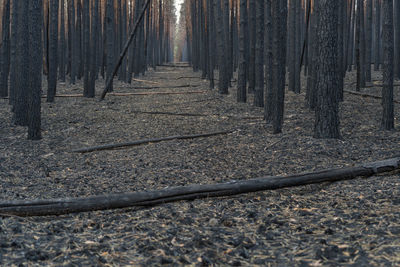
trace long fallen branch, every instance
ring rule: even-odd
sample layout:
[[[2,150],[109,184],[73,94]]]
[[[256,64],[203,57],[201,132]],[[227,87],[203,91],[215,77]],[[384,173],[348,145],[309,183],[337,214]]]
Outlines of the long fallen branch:
[[[344,92],[351,94],[360,96],[364,97],[368,97],[378,99],[382,99],[382,97],[377,95],[367,93],[357,92],[356,91],[344,90]],[[400,103],[400,101],[396,100],[393,100],[394,103]]]
[[[148,111],[134,110],[131,112],[144,114],[159,115],[167,115],[174,116],[193,117],[209,117],[213,116],[220,117],[225,117],[230,119],[245,120],[253,120],[262,119],[265,117],[261,116],[235,116],[219,114],[210,114],[190,113],[179,113],[160,111]]]
[[[310,173],[300,174],[284,177],[265,177],[241,181],[235,181],[210,185],[191,185],[179,187],[172,187],[159,190],[144,192],[137,192],[96,196],[89,197],[57,199],[22,201],[8,201],[0,202],[0,214],[6,215],[27,216],[36,216],[57,215],[98,210],[114,209],[132,207],[137,207],[152,206],[169,202],[184,200],[192,200],[202,198],[229,196],[245,193],[311,184],[344,180],[353,179],[357,177],[367,177],[378,174],[395,170],[400,168],[400,157],[381,161],[363,164],[357,167],[352,167],[337,169],[331,169]]]
[[[104,150],[108,150],[118,148],[135,146],[152,143],[156,143],[165,141],[176,140],[180,140],[200,138],[209,137],[219,135],[229,134],[233,131],[231,130],[228,131],[222,131],[202,134],[186,135],[180,135],[164,137],[160,138],[144,139],[131,142],[120,143],[114,144],[109,144],[91,147],[73,150],[72,152],[81,153],[85,153]]]

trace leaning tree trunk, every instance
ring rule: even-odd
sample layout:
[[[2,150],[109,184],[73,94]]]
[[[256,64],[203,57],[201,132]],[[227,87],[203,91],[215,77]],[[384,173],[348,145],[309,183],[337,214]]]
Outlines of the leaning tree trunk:
[[[394,60],[393,58],[394,54],[394,44],[393,21],[393,0],[383,0],[382,6],[383,8],[383,70],[383,78],[382,101],[383,110],[382,123],[382,128],[389,130],[394,129],[394,113],[393,98]]]
[[[56,94],[58,66],[58,18],[59,0],[51,0],[49,4],[49,11],[50,15],[49,24],[49,34],[48,61],[49,63],[48,76],[47,102],[53,102]]]
[[[29,0],[29,49],[30,53],[29,60],[29,106],[28,139],[33,140],[41,139],[41,100],[42,78],[42,45],[41,38],[42,32],[41,23],[43,15],[42,14],[42,0]]]
[[[338,1],[327,1],[321,0],[318,7],[320,13],[318,25],[318,66],[319,66],[316,84],[317,86],[317,104],[315,110],[316,119],[315,117],[314,137],[319,138],[340,138],[339,125],[339,107],[337,93],[339,84],[338,80],[342,78],[340,74],[333,70],[337,70],[338,59],[338,41],[336,37],[337,35],[338,23]]]

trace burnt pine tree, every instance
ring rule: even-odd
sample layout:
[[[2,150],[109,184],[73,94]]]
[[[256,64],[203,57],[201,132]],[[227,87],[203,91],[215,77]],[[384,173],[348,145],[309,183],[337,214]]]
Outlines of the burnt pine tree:
[[[65,33],[65,0],[61,0],[60,3],[60,22],[59,43],[59,71],[59,78],[61,82],[65,82],[66,80],[65,62],[66,54]]]
[[[114,66],[114,37],[113,39],[114,33],[114,1],[112,0],[107,0],[106,4],[106,15],[105,19],[106,25],[106,52],[107,56],[106,61],[106,84],[108,80],[113,78],[112,75],[113,70]],[[111,87],[107,88],[109,92],[113,91],[113,85],[111,82]]]
[[[10,68],[10,0],[6,0],[3,7],[2,28],[2,42],[0,50],[0,97],[8,97],[8,80]]]
[[[18,15],[16,47],[16,51],[15,58],[16,56],[15,67],[16,75],[15,98],[13,102],[14,108],[14,116],[13,120],[15,125],[24,126],[28,126],[28,100],[27,91],[29,87],[28,81],[29,80],[25,78],[28,77],[29,65],[29,31],[28,29],[29,23],[28,19],[29,15],[28,13],[29,3],[28,1],[18,1]]]
[[[339,6],[337,1],[320,0],[319,3],[318,9],[320,13],[318,25],[318,37],[317,41],[318,49],[318,72],[316,84],[317,86],[317,101],[315,109],[315,119],[314,136],[317,138],[340,138],[339,125],[339,103],[337,95],[338,87],[339,86],[338,79],[342,78],[340,74],[336,71],[338,62],[338,44],[337,35]]]
[[[90,62],[91,50],[90,43],[91,45],[90,38],[91,40],[90,29],[90,1],[83,1],[83,10],[82,14],[83,20],[83,41],[84,69],[84,89],[83,94],[85,97],[89,97],[90,78],[89,73],[90,75]]]
[[[374,41],[375,39],[374,52],[374,70],[378,72],[380,64],[381,58],[380,60],[381,48],[381,1],[379,0],[374,0],[375,14],[374,18],[375,32],[375,36]]]
[[[249,20],[249,40],[250,38],[249,45],[249,50],[248,71],[248,92],[250,93],[254,93],[255,87],[255,66],[256,44],[256,9],[255,4],[256,0],[249,0],[249,12],[248,16]]]
[[[237,100],[239,102],[246,102],[247,98],[246,91],[247,80],[246,75],[246,46],[247,39],[246,41],[247,21],[248,21],[247,14],[247,0],[240,0],[240,19],[239,42],[239,64],[238,77]]]
[[[41,23],[43,15],[42,14],[42,0],[29,0],[29,49],[30,53],[29,58],[29,74],[28,78],[29,82],[29,93],[28,110],[29,114],[28,133],[28,139],[33,140],[41,139],[41,99],[42,77],[42,47],[41,36],[42,32]]]
[[[47,102],[54,102],[54,100],[56,93],[57,80],[58,52],[58,18],[59,0],[51,0],[49,4],[49,23],[48,54],[48,83],[47,98]]]
[[[271,1],[272,26],[273,36],[272,50],[273,58],[273,71],[272,69],[273,91],[271,94],[272,99],[271,104],[271,113],[273,133],[277,134],[282,132],[284,109],[285,88],[286,72],[286,54],[287,32],[287,0],[283,0],[279,1]]]
[[[386,130],[390,130],[394,129],[394,113],[393,94],[394,64],[394,41],[393,18],[393,0],[383,0],[382,4],[383,14],[383,78],[382,101],[383,110],[382,123],[382,128]]]
[[[264,113],[264,118],[269,124],[272,120],[273,94],[273,77],[272,73],[273,69],[273,56],[272,52],[273,38],[272,23],[271,4],[271,0],[265,0],[265,33],[266,37],[265,44],[265,66],[265,90]]]
[[[264,10],[264,0],[256,0],[256,22],[257,26],[256,29],[256,48],[255,67],[256,65],[255,72],[255,84],[254,105],[258,107],[264,107]]]

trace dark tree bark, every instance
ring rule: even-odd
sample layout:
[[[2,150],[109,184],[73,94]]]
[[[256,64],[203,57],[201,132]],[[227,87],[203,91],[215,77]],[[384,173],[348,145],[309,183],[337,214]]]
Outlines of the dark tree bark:
[[[42,34],[41,22],[43,18],[42,11],[42,0],[29,0],[29,49],[30,53],[29,60],[29,74],[28,78],[29,82],[29,108],[28,139],[33,140],[41,139],[41,100],[42,78],[42,42],[41,38]]]
[[[273,74],[273,53],[272,55],[273,47],[273,34],[272,23],[271,4],[271,0],[265,0],[265,21],[266,41],[265,46],[266,50],[265,59],[265,90],[264,117],[267,123],[271,123],[273,114],[272,110],[273,104]]]
[[[215,59],[216,59],[215,52],[215,26],[214,11],[212,3],[212,0],[207,0],[207,9],[208,31],[208,40],[209,62],[209,69],[208,71],[210,83],[210,89],[214,89],[215,85],[214,83],[214,79]]]
[[[372,15],[373,11],[372,4],[372,0],[365,0],[366,19],[365,20],[365,41],[366,47],[365,54],[366,52],[365,63],[365,76],[366,82],[371,82],[371,73],[372,53]]]
[[[226,80],[227,74],[226,76],[227,68],[226,59],[225,40],[223,21],[222,11],[221,6],[221,2],[218,0],[214,0],[214,7],[216,19],[217,27],[218,48],[219,62],[218,66],[219,72],[219,84],[218,86],[220,95],[221,94],[228,94],[228,81]]]
[[[59,43],[59,78],[61,82],[65,82],[66,81],[65,62],[66,53],[65,38],[65,0],[61,0],[60,3],[60,22]]]
[[[90,1],[86,0],[88,1],[83,1],[83,10],[82,14],[83,22],[83,53],[84,57],[83,61],[84,71],[84,89],[83,94],[85,97],[89,97],[90,77],[90,60],[91,50],[90,41],[91,37],[90,32]]]
[[[394,129],[394,112],[393,95],[394,63],[394,43],[393,20],[393,0],[383,0],[382,4],[383,14],[383,78],[382,101],[383,110],[382,123],[382,128],[386,130],[390,130]]]
[[[379,0],[374,0],[375,12],[374,20],[375,28],[375,36],[374,55],[374,70],[378,72],[380,65],[381,58],[380,60],[381,48],[381,1]]]
[[[315,110],[316,119],[315,117],[314,137],[319,138],[340,138],[339,125],[339,108],[337,95],[338,87],[338,79],[342,78],[340,76],[337,72],[338,56],[338,42],[337,38],[338,20],[338,2],[321,0],[318,7],[320,13],[318,25],[318,67],[319,65],[317,82],[317,104]]]
[[[273,80],[272,113],[272,121],[273,133],[277,134],[282,132],[284,109],[285,88],[286,72],[286,54],[287,32],[287,0],[283,0],[279,1],[272,1],[271,5],[273,36],[272,55],[273,53]]]
[[[255,87],[255,66],[256,44],[256,8],[255,6],[256,0],[248,0],[249,2],[249,39],[250,39],[249,44],[249,51],[248,72],[248,92],[250,93],[254,93]]]
[[[264,10],[264,0],[256,0],[256,43],[255,74],[255,84],[254,105],[257,107],[264,107]]]
[[[48,59],[49,65],[48,74],[48,81],[47,98],[47,102],[54,102],[54,98],[56,94],[58,66],[58,20],[59,0],[51,0],[49,4],[49,36]]]
[[[100,24],[99,17],[99,0],[93,0],[94,2],[94,7],[92,12],[91,31],[91,35],[90,58],[90,70],[89,74],[90,78],[89,83],[87,94],[87,97],[94,97],[95,95],[95,84],[98,71],[97,53],[98,47],[98,39],[99,41],[98,33],[98,29]]]
[[[247,0],[240,0],[240,19],[239,42],[239,62],[238,79],[237,102],[246,102],[247,98],[246,91],[246,86],[247,82],[246,71],[247,66],[246,65],[246,42],[247,42],[245,34],[247,30],[247,20],[248,22],[247,13]]]
[[[113,38],[114,34],[114,1],[112,0],[107,0],[106,13],[106,18],[105,16],[106,24],[106,50],[107,57],[106,68],[106,81],[113,79],[114,57],[114,42]],[[113,90],[113,85],[111,82],[111,85],[107,88],[108,92],[114,91]]]
[[[394,19],[393,17],[394,23],[394,59],[394,77],[398,79],[400,79],[400,2],[395,0],[394,1],[393,8],[394,15]],[[385,2],[385,0],[381,1]]]
[[[5,0],[3,8],[2,27],[2,41],[0,51],[0,97],[8,97],[8,80],[10,69],[10,0]]]
[[[82,4],[80,0],[78,0],[76,6],[76,30],[75,28],[76,37],[75,42],[76,40],[75,46],[76,44],[76,61],[78,65],[77,68],[77,77],[80,81],[83,75],[84,65],[83,47],[82,28]]]
[[[18,5],[18,27],[17,32],[16,55],[16,66],[14,71],[16,71],[16,78],[17,82],[16,84],[15,91],[14,110],[15,112],[13,120],[15,125],[24,126],[28,126],[28,96],[27,94],[29,86],[28,79],[27,80],[29,69],[29,32],[28,27],[29,23],[28,19],[29,15],[29,5],[28,1],[21,1]]]
[[[77,64],[76,49],[76,45],[75,24],[75,7],[74,0],[68,0],[68,21],[69,19],[68,28],[68,33],[69,55],[69,60],[68,65],[69,63],[70,77],[70,83],[75,85],[77,73]]]
[[[17,54],[18,32],[18,11],[19,1],[13,1],[12,4],[11,30],[10,41],[10,65],[9,98],[9,104],[12,105],[12,111],[15,112],[14,105],[16,92],[17,82],[18,82],[17,75],[17,67],[18,63],[17,60]]]

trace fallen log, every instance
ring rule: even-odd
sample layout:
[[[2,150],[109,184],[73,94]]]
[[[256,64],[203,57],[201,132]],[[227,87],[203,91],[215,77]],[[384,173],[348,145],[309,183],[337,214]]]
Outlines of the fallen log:
[[[158,82],[146,80],[144,80],[133,78],[132,77],[132,81],[134,81],[146,83],[157,84],[161,84]]]
[[[228,130],[230,131],[222,131],[202,134],[186,135],[180,135],[149,139],[144,139],[131,142],[120,143],[114,144],[108,144],[97,146],[73,150],[72,152],[79,153],[85,153],[104,150],[108,150],[118,148],[126,147],[135,146],[152,143],[156,143],[165,141],[176,140],[174,139],[181,140],[210,137],[212,136],[228,134],[232,132],[232,130]]]
[[[400,157],[381,161],[363,164],[357,167],[350,167],[338,169],[331,169],[310,173],[294,175],[286,177],[267,177],[209,185],[191,185],[179,187],[172,187],[159,190],[144,192],[137,192],[96,196],[89,197],[57,199],[22,201],[6,201],[0,202],[0,215],[29,216],[35,216],[58,215],[99,210],[115,209],[131,207],[141,207],[152,206],[169,202],[184,200],[191,200],[203,198],[229,196],[234,195],[259,191],[276,189],[303,185],[352,179],[359,177],[367,177],[378,174],[395,170],[400,168]]]
[[[344,90],[344,92],[354,95],[356,95],[364,97],[368,97],[378,99],[382,99],[382,97],[377,95],[367,93],[363,93],[349,90]],[[393,100],[394,103],[400,103],[400,101],[396,100]]]

